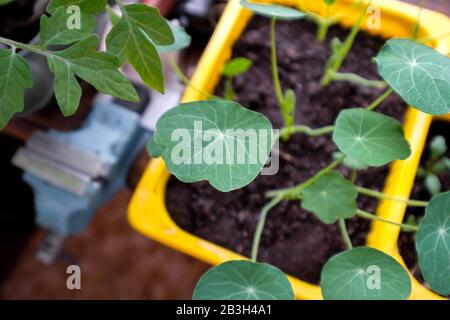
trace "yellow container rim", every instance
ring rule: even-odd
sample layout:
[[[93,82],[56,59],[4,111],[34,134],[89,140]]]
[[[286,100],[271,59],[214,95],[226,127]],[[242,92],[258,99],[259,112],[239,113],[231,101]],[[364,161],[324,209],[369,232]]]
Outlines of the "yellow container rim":
[[[243,260],[247,258],[182,230],[172,220],[165,206],[165,189],[170,176],[161,157],[151,160],[142,177],[130,203],[128,216],[129,222],[134,228],[143,234],[170,247],[213,265],[219,264],[229,260]],[[227,60],[231,57],[233,44],[240,36],[252,15],[250,11],[239,5],[239,0],[230,0],[201,59],[191,80],[192,86],[186,90],[181,102],[195,101],[205,99],[203,95],[192,88],[200,89],[205,92],[212,92],[220,77],[220,72]],[[407,160],[393,162],[383,192],[394,196],[409,197],[412,189],[420,159],[425,144],[428,131],[433,118],[410,107],[406,113],[404,125],[405,135],[411,145],[412,154]],[[409,36],[418,15],[418,7],[394,0],[372,0],[372,7],[381,9],[381,29],[368,29],[367,24],[363,23],[363,29],[374,35],[378,35],[388,38]],[[400,231],[398,227],[374,221],[367,239],[367,245],[388,253],[404,264],[397,247],[397,242]],[[450,30],[450,20],[445,15],[428,10],[423,10],[419,37],[440,37],[444,30]],[[360,0],[338,0],[333,7],[332,14],[344,13],[340,23],[347,27],[355,23],[360,7],[352,6]],[[378,206],[377,215],[402,223],[406,209],[406,204],[383,199]],[[292,277],[288,276],[298,299],[318,300],[322,298],[320,287]],[[412,276],[412,291],[410,299],[443,299],[422,285]],[[450,49],[450,37],[433,39],[430,43],[437,51],[446,54]],[[321,1],[307,1],[308,9],[319,14],[324,14],[325,8]],[[257,2],[277,3],[297,7],[304,1],[296,0],[258,0]]]

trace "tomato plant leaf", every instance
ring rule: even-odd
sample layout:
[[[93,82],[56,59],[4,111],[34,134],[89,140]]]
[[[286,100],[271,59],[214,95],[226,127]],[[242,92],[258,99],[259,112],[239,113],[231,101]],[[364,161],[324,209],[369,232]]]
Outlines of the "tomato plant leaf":
[[[50,45],[64,45],[71,44],[82,39],[88,35],[93,31],[96,22],[94,16],[82,12],[80,15],[80,29],[68,29],[67,20],[68,15],[63,7],[59,7],[50,18],[44,14],[41,18],[40,23],[40,38],[41,44],[47,47]]]
[[[392,257],[382,252],[372,248],[364,247],[359,247],[341,253],[334,256],[327,262],[322,271],[321,278],[321,288],[324,299],[329,300],[404,300],[408,298],[411,292],[411,282],[408,274],[404,268]]]
[[[305,17],[305,13],[302,12],[293,8],[280,5],[272,4],[268,4],[252,3],[246,0],[241,0],[240,3],[241,5],[257,14],[268,17],[272,18],[276,18],[282,20],[288,20],[301,19]]]
[[[182,181],[191,182],[206,180],[218,190],[225,192],[243,187],[255,179],[263,167],[270,154],[272,143],[272,126],[269,120],[261,114],[247,109],[235,102],[223,100],[208,100],[182,104],[168,111],[158,120],[155,135],[155,142],[164,149],[163,156],[169,171]]]
[[[227,77],[235,77],[245,73],[252,67],[253,63],[251,60],[246,58],[240,57],[241,58],[236,58],[231,60],[226,63],[223,69],[222,74]]]
[[[0,77],[0,130],[7,124],[14,114],[23,111],[24,107],[24,93],[26,88],[31,88],[33,83],[31,71],[28,64],[24,58],[16,54],[15,50],[4,49],[0,49],[0,70],[2,70]]]
[[[354,184],[350,181],[346,179],[337,171],[333,171],[324,175],[311,185],[304,190],[302,194],[302,208],[308,211],[315,213],[319,220],[327,224],[331,224],[336,222],[339,219],[351,218],[356,214],[357,208],[356,200],[358,193]]]
[[[212,268],[202,276],[196,286],[193,297],[194,300],[294,300],[294,294],[291,286],[285,274],[277,268],[268,264],[262,263],[255,263],[248,261],[229,261]]]
[[[132,4],[123,6],[121,19],[114,26],[108,35],[106,40],[108,51],[116,55],[122,63],[126,58],[139,74],[144,82],[150,87],[164,94],[164,82],[162,70],[162,65],[154,43],[161,45],[169,45],[173,43],[174,39],[170,27],[165,19],[161,17],[157,9],[143,4]]]
[[[375,60],[378,66],[379,73],[388,84],[410,105],[426,113],[434,115],[442,115],[450,112],[450,59],[429,47],[408,39],[390,39],[382,48]]]
[[[336,127],[333,133],[333,140],[344,154],[353,158],[366,165],[373,166],[382,166],[394,160],[399,159],[403,160],[409,157],[411,152],[409,144],[405,138],[402,126],[398,121],[388,116],[378,113],[359,108],[342,110],[336,121]]]
[[[174,39],[173,43],[169,45],[156,45],[158,52],[163,53],[167,53],[181,50],[188,47],[191,43],[192,38],[191,37],[182,26],[175,26],[170,23],[169,23]]]
[[[50,14],[54,14],[57,9],[63,6],[66,11],[68,7],[74,5],[79,7],[81,12],[92,14],[96,14],[102,12],[105,7],[107,0],[53,0],[48,4],[47,10]]]
[[[81,92],[75,76],[79,77],[91,84],[99,91],[119,98],[124,100],[135,101],[139,101],[139,98],[134,88],[128,79],[118,70],[119,64],[116,57],[108,53],[96,51],[99,41],[98,36],[91,35],[70,47],[64,50],[56,52],[49,56],[48,60],[50,69],[55,75],[55,90],[58,103],[61,109],[65,115],[71,115],[77,109]]]
[[[419,226],[419,230],[417,235],[416,246],[418,253],[419,261],[419,265],[425,279],[436,292],[443,295],[450,295],[450,192],[446,192],[435,196],[430,202],[426,209],[426,212]]]

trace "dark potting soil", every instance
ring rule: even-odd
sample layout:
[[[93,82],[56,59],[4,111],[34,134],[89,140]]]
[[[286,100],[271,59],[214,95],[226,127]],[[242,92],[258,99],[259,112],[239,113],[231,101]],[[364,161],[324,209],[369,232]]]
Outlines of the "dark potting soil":
[[[30,0],[16,0],[11,3],[6,5],[0,6],[0,36],[3,37],[25,43],[30,42],[39,31],[39,17],[33,17],[33,11],[36,1]]]
[[[415,248],[415,234],[411,233],[401,233],[398,242],[400,254],[402,255],[406,264],[411,272],[421,283],[425,283],[423,276],[419,268],[417,252]],[[427,141],[426,150],[425,150],[421,160],[421,166],[425,166],[429,156],[429,151],[428,149],[429,143],[433,138],[439,135],[445,137],[448,146],[450,146],[450,122],[438,121],[432,124]],[[429,201],[431,197],[425,187],[423,178],[417,177],[411,195],[411,199],[417,199],[425,201]],[[438,175],[438,176],[442,186],[441,192],[450,191],[450,171],[447,170]],[[425,212],[424,208],[409,207],[406,213],[405,217],[414,216],[416,220],[422,218]],[[448,150],[446,156],[450,158],[450,150]]]
[[[280,147],[281,152],[279,173],[273,176],[260,176],[245,188],[227,193],[218,192],[205,182],[185,184],[171,177],[166,194],[166,205],[174,221],[184,230],[241,254],[249,256],[253,236],[261,209],[267,202],[266,191],[293,186],[306,180],[333,160],[332,155],[337,149],[329,136],[311,138],[304,135],[295,135],[287,142],[281,142]],[[293,22],[278,22],[277,29],[279,68],[283,88],[293,88],[297,97],[296,123],[310,126],[315,128],[332,124],[340,111],[345,108],[369,106],[384,90],[363,88],[344,82],[335,82],[323,89],[320,84],[325,63],[330,53],[330,40],[334,37],[345,38],[349,31],[338,27],[331,28],[326,44],[318,44],[315,39],[316,26],[307,21]],[[311,283],[318,283],[323,266],[331,256],[345,249],[338,226],[321,224],[314,215],[301,209],[299,202],[284,201],[270,211],[263,234],[258,260],[273,264],[290,274]],[[247,57],[253,61],[254,65],[249,72],[235,79],[236,100],[244,106],[265,114],[276,127],[280,127],[282,123],[273,87],[270,65],[269,20],[255,16],[240,39],[234,46],[233,57]],[[376,67],[371,61],[383,44],[383,39],[361,33],[340,71],[353,72],[370,79],[377,79]],[[388,166],[360,172],[357,179],[357,184],[380,190],[383,188]],[[355,217],[346,223],[354,245],[364,245],[370,222]],[[407,106],[394,94],[380,106],[377,110],[401,120]],[[359,197],[359,207],[371,212],[375,211],[378,201],[370,198]],[[217,88],[218,95],[223,92],[223,82]],[[339,168],[349,178],[350,170]]]

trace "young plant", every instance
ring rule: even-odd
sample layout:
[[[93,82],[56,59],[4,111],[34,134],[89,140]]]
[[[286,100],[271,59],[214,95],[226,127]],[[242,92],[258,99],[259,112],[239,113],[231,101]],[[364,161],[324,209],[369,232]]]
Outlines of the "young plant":
[[[167,22],[159,13],[157,9],[141,4],[124,5],[120,0],[116,1],[123,15],[114,21],[115,25],[107,37],[108,52],[97,51],[99,44],[99,37],[93,33],[96,15],[104,11],[107,4],[107,0],[51,0],[47,8],[48,15],[44,14],[40,21],[40,43],[36,45],[26,44],[0,37],[0,43],[6,45],[8,49],[0,49],[0,101],[0,128],[4,127],[16,113],[23,111],[25,90],[33,85],[32,75],[28,63],[17,51],[22,50],[45,56],[51,72],[55,75],[54,89],[57,102],[64,116],[71,116],[77,111],[80,102],[82,91],[77,78],[80,78],[94,86],[99,91],[128,101],[138,101],[138,96],[130,81],[118,70],[126,59],[133,66],[147,85],[164,93],[164,85],[161,62],[154,45],[167,46],[175,42],[171,30]],[[79,27],[70,27],[70,21],[79,23]],[[68,13],[71,6],[78,8],[74,13]],[[57,50],[54,46],[64,46],[63,50]],[[11,1],[1,1],[5,4]]]
[[[426,188],[430,195],[434,196],[441,192],[441,184],[438,175],[446,171],[450,171],[450,159],[445,156],[448,149],[445,138],[442,136],[435,136],[431,141],[429,147],[429,157],[425,162],[424,166],[420,167],[418,171],[418,176],[424,179]]]
[[[302,12],[292,8],[279,5],[257,4],[251,3],[246,0],[241,0],[240,4],[257,14],[271,18],[270,30],[271,48],[271,61],[274,86],[276,95],[286,130],[282,137],[287,140],[291,134],[291,130],[294,124],[296,101],[296,97],[294,91],[291,89],[287,89],[284,93],[281,86],[277,58],[276,33],[276,24],[277,20],[296,20],[305,18],[305,14]]]
[[[425,279],[434,291],[443,295],[450,295],[450,220],[447,215],[450,204],[450,192],[438,194],[429,202],[401,198],[359,186],[335,170],[347,160],[347,166],[352,165],[354,169],[383,166],[395,160],[405,160],[410,156],[411,150],[400,123],[391,117],[375,112],[376,107],[395,90],[407,104],[431,115],[450,113],[450,104],[446,98],[450,97],[450,59],[434,50],[414,41],[405,39],[390,39],[382,48],[375,59],[380,75],[391,88],[366,108],[342,109],[333,126],[313,129],[301,125],[281,129],[293,134],[299,132],[312,136],[330,134],[340,153],[333,162],[303,182],[292,187],[267,192],[268,203],[262,208],[254,236],[251,253],[251,261],[239,261],[227,262],[213,268],[199,281],[194,294],[194,299],[293,299],[292,289],[281,271],[266,264],[257,263],[258,252],[266,219],[271,209],[283,201],[295,201],[325,224],[338,223],[347,250],[331,258],[322,270],[321,279],[322,295],[326,299],[407,299],[411,292],[411,280],[403,266],[390,256],[373,248],[363,247],[354,248],[346,228],[346,220],[356,216],[389,224],[407,232],[417,232],[416,246],[419,258],[419,264]],[[271,129],[271,123],[262,115],[246,109],[235,102],[219,100],[207,100],[180,105],[164,114],[158,122],[155,136],[149,148],[164,158],[169,171],[185,182],[206,180],[219,191],[230,191],[245,186],[255,179],[269,155],[274,138],[270,134],[270,139],[250,139],[252,130],[264,132]],[[401,202],[407,205],[426,208],[424,217],[419,225],[398,222],[389,220],[358,208],[356,201],[358,194],[384,200]],[[197,123],[201,123],[214,131],[203,138],[195,135],[201,131]],[[249,157],[248,161],[236,162],[235,145]],[[245,137],[229,133],[229,128],[249,133]],[[180,134],[179,128],[186,128],[189,134]],[[249,161],[259,153],[259,162]],[[200,155],[210,160],[201,162]]]
[[[226,79],[225,86],[225,99],[229,100],[233,100],[235,97],[235,93],[233,87],[233,80],[234,78],[247,72],[253,65],[252,61],[246,58],[240,57],[242,58],[236,58],[231,60],[225,64],[222,74]]]

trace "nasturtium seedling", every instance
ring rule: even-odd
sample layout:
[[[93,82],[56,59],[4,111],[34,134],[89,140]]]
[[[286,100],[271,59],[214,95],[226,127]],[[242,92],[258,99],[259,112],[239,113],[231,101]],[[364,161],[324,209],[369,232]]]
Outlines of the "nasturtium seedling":
[[[342,164],[346,167],[353,170],[367,170],[368,168],[368,166],[364,164],[363,164],[359,161],[358,160],[351,157],[346,156],[344,159]],[[345,155],[344,154],[340,152],[337,152],[333,153],[333,159],[336,160],[341,158]]]
[[[208,100],[182,104],[168,111],[158,120],[154,140],[158,146],[165,150],[162,154],[169,171],[182,181],[191,182],[206,180],[217,189],[224,192],[243,187],[255,179],[265,164],[271,151],[273,135],[271,122],[263,115],[247,109],[235,102],[224,100]]]
[[[80,29],[67,29],[67,13],[65,7],[59,7],[50,18],[49,16],[43,15],[40,20],[40,41],[43,46],[47,47],[51,45],[67,45],[81,40],[90,34],[95,27],[96,21],[94,16],[83,12],[80,13]]]
[[[434,197],[426,208],[426,212],[419,226],[419,230],[417,236],[416,246],[419,259],[419,265],[425,279],[429,283],[433,290],[442,295],[450,295],[450,192],[445,192]]]
[[[338,171],[333,171],[322,176],[315,182],[304,190],[302,194],[302,208],[308,211],[315,213],[319,220],[327,224],[331,224],[340,219],[351,218],[356,214],[357,208],[356,200],[358,193],[354,184],[350,181],[346,179]]]
[[[252,66],[253,64],[251,60],[243,57],[238,57],[240,58],[236,58],[232,59],[226,63],[222,72],[222,74],[226,77],[235,77],[247,72]]]
[[[164,83],[162,71],[162,65],[156,48],[154,44],[166,46],[173,44],[174,38],[170,27],[166,20],[160,16],[158,9],[142,4],[130,4],[132,5],[121,6],[122,15],[120,20],[116,23],[111,31],[108,35],[106,40],[108,51],[116,55],[122,63],[126,58],[136,70],[147,85],[164,94]]]
[[[382,48],[375,60],[380,74],[387,83],[410,105],[426,113],[434,115],[440,115],[450,113],[450,58],[439,53],[432,48],[408,39],[390,39]]]
[[[229,261],[212,268],[202,276],[196,286],[193,297],[194,300],[294,300],[294,294],[291,286],[287,278],[282,271],[275,267],[264,263],[256,263],[248,261]]]
[[[365,247],[358,247],[336,255],[327,262],[322,271],[321,278],[321,288],[324,299],[329,300],[405,300],[410,296],[411,290],[411,282],[408,274],[404,268],[392,257],[376,249]]]
[[[378,113],[359,108],[342,110],[336,121],[336,127],[333,133],[333,140],[344,154],[349,156],[357,160],[363,164],[371,166],[381,166],[398,159],[404,160],[411,154],[409,143],[405,138],[402,126],[398,121],[388,116]]]
[[[302,12],[293,8],[281,5],[275,4],[266,4],[256,3],[250,2],[246,0],[241,0],[240,3],[243,6],[249,9],[257,14],[268,17],[283,20],[288,20],[301,19],[305,17],[305,14]]]
[[[4,127],[15,113],[23,111],[24,107],[24,97],[25,89],[32,87],[33,83],[31,71],[25,59],[17,54],[15,50],[0,49],[0,70],[4,70],[0,75],[0,99],[1,103],[0,112],[0,130]]]

